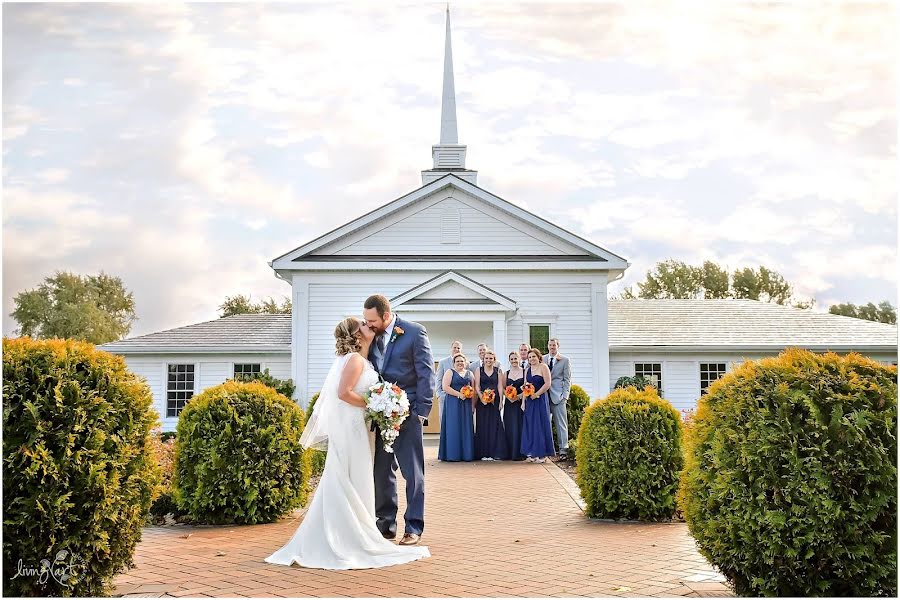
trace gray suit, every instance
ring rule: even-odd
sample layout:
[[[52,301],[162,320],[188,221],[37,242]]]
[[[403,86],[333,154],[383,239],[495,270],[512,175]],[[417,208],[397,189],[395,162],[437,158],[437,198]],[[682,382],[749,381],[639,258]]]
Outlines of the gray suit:
[[[446,394],[443,390],[442,385],[443,377],[446,371],[453,369],[453,357],[449,356],[439,361],[436,376],[436,385],[435,392],[439,400],[440,413],[443,413],[443,405]]]
[[[482,365],[482,361],[479,359],[477,359],[469,363],[468,370],[474,374],[475,373],[480,369]]]
[[[568,450],[567,402],[570,394],[571,382],[571,360],[560,353],[553,360],[554,364],[551,370],[551,385],[549,390],[551,419],[555,423],[558,440],[561,450]],[[543,362],[549,366],[550,354],[543,356]]]

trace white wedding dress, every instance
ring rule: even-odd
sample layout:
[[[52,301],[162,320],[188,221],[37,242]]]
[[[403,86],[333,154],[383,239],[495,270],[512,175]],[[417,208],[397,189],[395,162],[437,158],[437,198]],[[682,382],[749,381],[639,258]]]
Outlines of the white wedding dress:
[[[425,546],[400,546],[384,538],[376,526],[373,471],[375,433],[370,433],[364,418],[364,409],[342,401],[336,396],[336,383],[350,355],[336,358],[307,426],[317,432],[305,432],[304,446],[322,447],[323,443],[310,443],[327,439],[327,456],[324,470],[306,514],[290,541],[280,549],[265,559],[267,563],[286,565],[298,564],[304,567],[327,569],[366,569],[400,564],[431,556]],[[367,360],[365,367],[353,391],[362,394],[378,381],[378,374]]]

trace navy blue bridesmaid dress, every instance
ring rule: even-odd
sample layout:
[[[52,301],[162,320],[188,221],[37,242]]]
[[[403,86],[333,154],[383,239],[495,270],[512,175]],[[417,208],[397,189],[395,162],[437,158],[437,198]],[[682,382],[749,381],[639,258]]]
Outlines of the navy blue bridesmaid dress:
[[[475,452],[473,428],[472,400],[459,398],[448,394],[445,399],[441,416],[441,428],[439,446],[438,459],[442,461],[474,461]],[[466,385],[470,385],[474,388],[474,382],[470,380],[471,376],[468,371],[465,377],[461,376],[454,370],[452,376],[450,387],[458,392]]]
[[[524,460],[525,456],[521,451],[522,431],[523,414],[522,407],[522,401],[511,402],[504,398],[503,420],[503,424],[507,442],[507,449],[512,460]],[[524,382],[524,372],[523,377],[516,379],[509,379],[509,370],[507,373],[507,386],[512,386],[516,388],[517,393],[521,394],[521,389]]]
[[[475,459],[490,458],[497,460],[505,460],[509,458],[500,412],[500,395],[498,391],[499,370],[495,366],[492,374],[489,378],[482,365],[480,369],[480,382],[481,390],[494,389],[496,397],[494,403],[484,404],[476,398],[475,422]]]
[[[550,423],[549,400],[547,392],[536,398],[529,397],[525,401],[525,408],[523,418],[521,452],[527,456],[535,458],[540,458],[555,455],[552,433]],[[532,374],[530,366],[525,373],[525,381],[532,384],[537,391],[546,383],[541,375]]]

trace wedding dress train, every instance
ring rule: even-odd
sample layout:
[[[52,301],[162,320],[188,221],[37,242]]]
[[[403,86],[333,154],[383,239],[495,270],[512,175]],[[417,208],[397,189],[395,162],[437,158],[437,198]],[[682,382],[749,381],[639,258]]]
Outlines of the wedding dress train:
[[[336,397],[336,381],[332,381],[333,393],[325,394],[329,381],[338,378],[350,355],[337,358],[314,411],[320,411],[318,427],[325,430],[327,437],[327,456],[324,470],[306,514],[293,536],[287,544],[264,560],[269,563],[291,566],[294,562],[304,567],[327,569],[364,569],[400,564],[431,556],[426,546],[399,546],[384,538],[376,526],[373,471],[374,433],[369,432],[364,417],[364,409],[349,404]],[[368,361],[354,389],[360,395],[378,381],[377,373]],[[307,426],[317,427],[312,418]]]

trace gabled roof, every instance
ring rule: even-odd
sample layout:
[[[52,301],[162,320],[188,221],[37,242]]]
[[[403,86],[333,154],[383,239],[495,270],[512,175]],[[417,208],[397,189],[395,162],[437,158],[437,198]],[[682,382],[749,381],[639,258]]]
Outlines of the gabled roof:
[[[610,350],[644,350],[703,349],[768,350],[793,346],[822,351],[826,350],[845,351],[856,349],[897,351],[898,326],[750,300],[645,300],[632,300],[609,300],[608,314]]]
[[[611,351],[635,351],[720,350],[736,352],[756,350],[775,351],[791,346],[802,347],[814,350],[897,352],[898,326],[747,300],[609,300],[609,343]],[[291,315],[260,314],[256,315],[238,315],[159,332],[98,346],[102,350],[124,354],[140,353],[267,352],[290,352],[291,336]]]
[[[121,340],[97,346],[99,349],[115,353],[224,353],[228,352],[241,353],[291,353],[291,314],[240,314]]]
[[[505,213],[514,219],[520,219],[590,254],[594,261],[606,263],[603,267],[613,270],[624,270],[629,264],[625,259],[597,245],[503,199],[477,186],[458,177],[452,173],[448,174],[384,205],[270,261],[269,265],[276,269],[292,269],[303,268],[298,263],[315,251],[343,237],[365,228],[374,222],[382,220],[419,200],[450,186],[455,187]],[[333,260],[331,256],[316,255],[315,260]]]
[[[410,307],[416,305],[452,304],[478,306],[492,305],[493,308],[502,308],[512,311],[517,310],[515,301],[465,276],[453,271],[447,271],[391,299],[391,305],[400,310],[404,307]],[[462,298],[422,298],[430,291],[452,283],[458,284],[472,293],[472,297]]]

